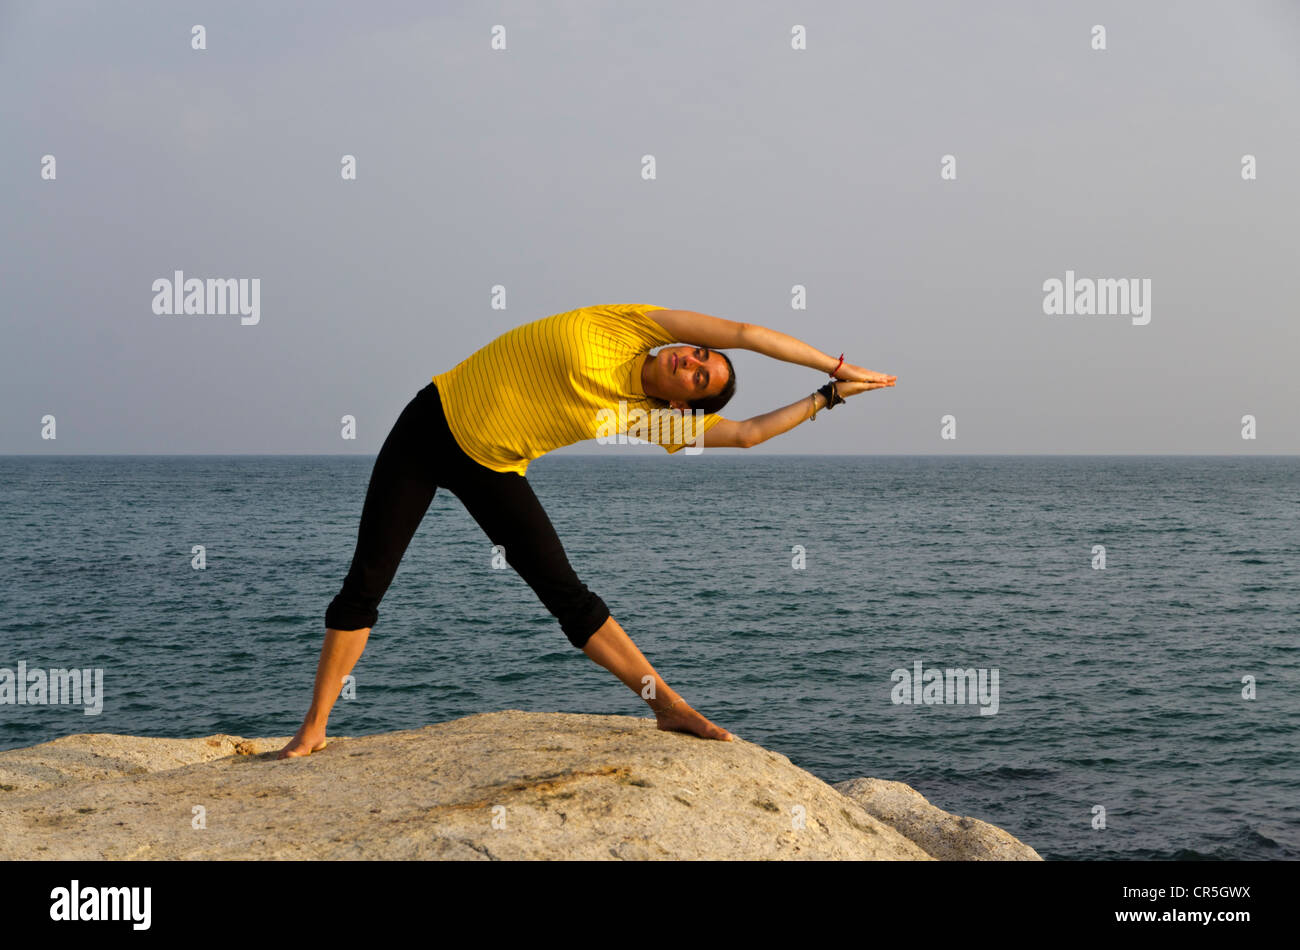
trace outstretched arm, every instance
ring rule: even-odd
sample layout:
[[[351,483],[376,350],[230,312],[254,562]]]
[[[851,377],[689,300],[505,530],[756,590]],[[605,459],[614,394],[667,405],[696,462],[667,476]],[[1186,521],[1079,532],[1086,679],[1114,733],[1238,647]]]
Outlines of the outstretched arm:
[[[838,359],[822,352],[790,335],[757,324],[744,324],[741,347],[769,357],[809,368],[828,374],[840,365]]]
[[[677,338],[679,342],[699,345],[717,349],[742,348],[776,359],[817,370],[828,374],[835,370],[839,360],[790,335],[755,324],[736,322],[692,311],[664,309],[648,311],[646,315],[657,322]],[[845,363],[839,367],[837,378],[859,381],[886,382],[894,377]]]
[[[826,400],[819,392],[765,414],[738,421],[724,419],[717,423],[700,438],[705,447],[737,447],[748,448],[788,431],[811,417],[815,408],[819,411],[825,408]],[[866,382],[840,381],[835,384],[839,395],[843,398],[873,389],[892,387],[894,382]]]

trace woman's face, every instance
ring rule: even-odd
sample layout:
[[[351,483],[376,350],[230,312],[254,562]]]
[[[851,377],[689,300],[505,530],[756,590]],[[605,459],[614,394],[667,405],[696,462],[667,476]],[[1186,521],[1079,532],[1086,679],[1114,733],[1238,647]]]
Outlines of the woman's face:
[[[688,401],[719,393],[727,383],[728,367],[722,354],[704,347],[687,345],[665,347],[652,357],[652,376],[655,392],[646,389],[647,394],[667,400],[677,408],[685,410]]]

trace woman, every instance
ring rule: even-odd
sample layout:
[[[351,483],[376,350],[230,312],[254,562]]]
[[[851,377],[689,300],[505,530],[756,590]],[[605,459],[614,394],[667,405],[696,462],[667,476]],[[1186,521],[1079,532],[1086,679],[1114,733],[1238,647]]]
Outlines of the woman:
[[[607,434],[609,417],[641,420],[638,409],[660,418],[676,409],[697,426],[656,426],[658,442],[671,454],[687,445],[748,448],[786,431],[850,395],[893,385],[896,378],[842,362],[782,332],[689,311],[626,304],[589,307],[544,318],[507,332],[431,382],[405,407],[377,456],[364,503],[354,557],[342,588],[325,612],[326,635],[317,670],[312,702],[302,726],[278,757],[304,756],[324,747],[327,718],[343,682],[362,653],[381,600],[438,486],[453,492],[558,621],[568,640],[648,702],[661,728],[729,742],[734,737],[694,710],[663,681],[596,595],[574,574],[554,529],[525,476],[528,462],[552,449]],[[837,380],[783,408],[740,422],[717,416],[735,391],[735,374],[725,348],[742,348],[824,372]],[[651,349],[678,341],[690,341],[650,354]]]

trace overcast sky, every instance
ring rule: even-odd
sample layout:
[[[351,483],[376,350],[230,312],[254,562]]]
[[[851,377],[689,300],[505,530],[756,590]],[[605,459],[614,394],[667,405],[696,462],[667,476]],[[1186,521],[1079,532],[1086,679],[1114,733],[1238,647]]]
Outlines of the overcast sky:
[[[1295,453],[1300,450],[1300,2],[662,2],[440,3],[0,3],[0,453],[375,453],[403,405],[431,378],[514,325],[586,305],[631,302],[694,310],[779,329],[853,363],[899,375],[897,388],[865,394],[751,452],[872,453]],[[243,326],[238,315],[155,315],[153,283],[179,269],[188,277],[260,280],[260,322]],[[1149,323],[1124,315],[1044,314],[1044,284],[1073,270],[1077,278],[1150,279]],[[749,352],[734,352],[739,392],[722,415],[744,419],[803,398],[826,377]],[[357,417],[357,440],[340,438],[342,415]],[[1244,414],[1257,417],[1258,439],[1240,438]],[[957,440],[940,439],[943,415],[955,416]],[[57,440],[40,438],[45,414],[57,417]],[[1255,155],[1257,179],[1242,180],[1242,156]],[[355,155],[357,180],[342,179],[342,156]],[[791,309],[794,286],[806,286],[807,310]],[[491,309],[493,286],[506,288],[507,310]],[[193,25],[206,28],[206,50],[191,49]],[[956,180],[941,178],[943,156],[955,156]],[[806,50],[791,49],[794,27],[806,28]],[[494,26],[504,26],[506,50],[491,49]],[[55,179],[42,180],[43,156],[55,156]],[[1093,50],[1093,26],[1104,26],[1106,50]],[[654,156],[656,179],[644,180],[642,156]]]

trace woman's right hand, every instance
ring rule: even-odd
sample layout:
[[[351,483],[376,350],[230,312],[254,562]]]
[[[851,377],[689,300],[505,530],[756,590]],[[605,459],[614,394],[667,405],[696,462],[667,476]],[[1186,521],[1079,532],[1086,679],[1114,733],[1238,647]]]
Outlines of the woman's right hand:
[[[835,377],[840,380],[862,382],[876,382],[883,383],[893,381],[897,379],[896,375],[882,373],[847,363],[840,367]]]

